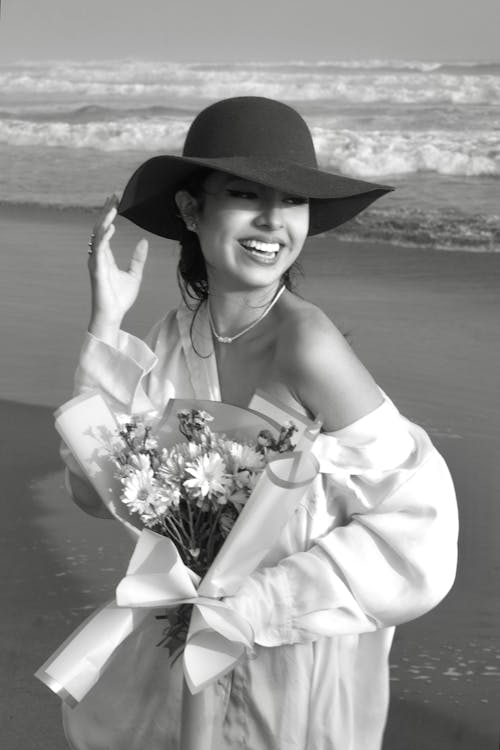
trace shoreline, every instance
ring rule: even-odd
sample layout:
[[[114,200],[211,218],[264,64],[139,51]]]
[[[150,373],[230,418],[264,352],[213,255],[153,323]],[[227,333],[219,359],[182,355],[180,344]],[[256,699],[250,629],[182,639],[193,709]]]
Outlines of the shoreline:
[[[401,250],[438,253],[460,253],[476,255],[500,255],[500,244],[493,245],[491,241],[489,246],[457,244],[455,246],[443,245],[420,244],[399,237],[393,240],[387,236],[388,230],[384,236],[369,238],[369,227],[361,227],[367,236],[354,236],[342,228],[314,236],[317,239],[343,245],[362,245],[392,247]],[[50,222],[56,220],[64,222],[72,222],[87,219],[90,227],[93,218],[100,209],[100,205],[88,205],[42,204],[35,201],[16,201],[0,200],[0,220],[19,218],[27,214],[43,222]]]
[[[331,238],[310,240],[303,257],[305,276],[298,289],[333,318],[378,382],[403,413],[426,428],[449,464],[456,486],[461,518],[460,564],[456,583],[450,595],[430,614],[398,628],[392,653],[391,708],[384,750],[466,750],[497,745],[500,664],[498,578],[500,551],[497,544],[500,429],[498,408],[500,255],[454,253],[337,241]],[[73,506],[65,491],[52,410],[70,397],[72,376],[88,313],[87,243],[92,217],[88,214],[20,211],[5,217],[0,206],[5,251],[0,259],[0,319],[2,323],[4,365],[0,379],[0,412],[4,425],[1,458],[8,511],[4,522],[1,584],[8,611],[2,627],[5,750],[29,747],[36,732],[37,746],[60,750],[65,747],[59,716],[59,700],[33,678],[33,673],[93,607],[110,598],[130,554],[129,541],[115,524],[90,518]],[[179,299],[175,276],[175,245],[156,239],[152,246],[141,298],[126,324],[127,329],[144,336],[150,325]],[[124,220],[119,227],[122,263],[142,233]]]

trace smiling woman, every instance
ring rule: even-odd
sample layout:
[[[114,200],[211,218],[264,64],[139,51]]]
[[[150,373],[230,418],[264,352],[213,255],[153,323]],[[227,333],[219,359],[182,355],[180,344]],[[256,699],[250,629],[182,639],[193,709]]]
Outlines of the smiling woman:
[[[176,203],[184,213],[187,220],[180,240],[181,250],[179,262],[179,279],[184,298],[192,292],[198,301],[206,299],[208,295],[208,275],[207,248],[202,252],[197,232],[190,231],[187,226],[194,228],[196,224],[196,212],[205,211],[206,202],[211,198],[216,199],[216,206],[221,209],[221,202],[225,197],[229,208],[243,212],[243,216],[257,210],[262,211],[262,202],[267,203],[271,200],[271,211],[275,202],[283,207],[304,206],[303,212],[306,225],[306,234],[309,221],[308,199],[283,193],[256,183],[224,173],[202,169],[194,174],[176,195]],[[253,227],[248,231],[249,236],[238,239],[239,246],[261,263],[275,264],[281,250],[286,246],[281,232],[273,232],[263,226],[261,228]],[[298,268],[294,262],[286,267],[281,276],[282,286],[290,290],[293,288],[293,274]],[[225,336],[233,341],[241,332],[232,337]],[[215,291],[212,285],[211,294]],[[269,205],[264,210],[269,211]],[[210,315],[210,305],[207,309]],[[295,212],[296,219],[299,212]],[[271,218],[271,224],[275,219]]]
[[[294,109],[273,100],[243,96],[216,103],[199,114],[187,135],[183,156],[159,155],[141,165],[127,184],[121,202],[107,200],[89,243],[92,314],[76,377],[75,392],[98,388],[114,411],[163,413],[169,398],[210,399],[247,407],[257,388],[304,415],[321,418],[323,430],[315,445],[321,473],[262,565],[225,602],[252,629],[254,649],[208,691],[213,701],[217,738],[210,750],[223,750],[239,746],[255,750],[380,749],[388,707],[388,655],[396,625],[429,611],[449,590],[455,574],[457,525],[453,486],[445,464],[424,431],[401,416],[348,345],[332,321],[318,307],[293,293],[290,274],[307,238],[350,219],[391,188],[319,171],[308,127]],[[149,619],[116,655],[99,682],[76,708],[64,710],[65,731],[75,750],[208,748],[202,725],[196,740],[181,708],[182,676],[178,664],[172,665],[155,650],[163,625]],[[138,296],[148,243],[139,241],[127,272],[117,269],[110,245],[117,211],[153,233],[181,241],[178,272],[184,303],[155,325],[145,344],[120,329],[123,318]],[[63,449],[74,499],[83,509],[98,516],[106,515],[101,501],[91,489],[67,449]],[[184,710],[190,700],[184,691]]]
[[[286,272],[301,252],[309,227],[309,211],[307,198],[295,197],[272,188],[219,172],[213,172],[203,181],[202,192],[203,201],[195,201],[189,191],[181,191],[176,194],[176,202],[182,215],[195,224],[197,234],[207,268],[209,286],[212,295],[216,292],[218,279],[222,273],[228,282],[230,277],[237,286],[241,288],[242,274],[246,271],[247,283],[251,285],[265,283],[265,278],[258,270],[260,266],[267,266],[267,283],[282,281]]]

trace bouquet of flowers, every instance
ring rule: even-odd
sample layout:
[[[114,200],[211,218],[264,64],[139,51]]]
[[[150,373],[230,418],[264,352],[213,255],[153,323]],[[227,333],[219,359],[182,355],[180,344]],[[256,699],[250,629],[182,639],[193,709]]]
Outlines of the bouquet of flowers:
[[[278,455],[293,451],[292,436],[299,430],[290,420],[280,428],[276,439],[269,429],[260,430],[255,440],[237,441],[211,430],[212,415],[200,408],[177,410],[178,428],[185,441],[176,443],[169,448],[161,447],[151,425],[138,419],[125,417],[118,432],[118,440],[114,439],[110,447],[110,456],[116,468],[115,474],[122,486],[120,498],[131,514],[135,514],[145,527],[171,539],[185,565],[201,578],[205,575],[230,532],[241,510],[254,489],[266,464]],[[178,655],[187,636],[192,607],[189,603],[164,616],[169,622],[162,644]]]
[[[247,409],[214,401],[171,399],[163,416],[152,425],[142,418],[118,420],[97,390],[76,397],[56,411],[56,427],[85,476],[111,513],[137,542],[126,572],[115,591],[115,597],[89,617],[37,671],[36,676],[70,705],[76,705],[99,680],[119,646],[153,613],[165,608],[171,613],[165,639],[171,653],[181,645],[185,682],[191,694],[199,694],[234,665],[254,643],[250,624],[224,602],[264,560],[320,470],[312,449],[321,425],[257,393]]]

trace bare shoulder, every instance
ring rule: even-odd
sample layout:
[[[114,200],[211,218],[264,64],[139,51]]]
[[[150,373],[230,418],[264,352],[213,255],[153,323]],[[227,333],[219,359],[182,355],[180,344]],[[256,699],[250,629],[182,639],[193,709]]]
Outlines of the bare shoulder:
[[[382,395],[372,376],[354,352],[345,337],[323,311],[311,303],[290,296],[283,314],[279,332],[278,353],[278,364],[295,398],[314,416],[321,414],[325,431],[334,431],[350,424],[378,407],[383,401]]]

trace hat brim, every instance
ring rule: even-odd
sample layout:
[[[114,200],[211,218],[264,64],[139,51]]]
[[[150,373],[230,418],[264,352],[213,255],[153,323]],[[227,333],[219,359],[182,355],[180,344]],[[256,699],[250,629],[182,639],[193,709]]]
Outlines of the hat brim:
[[[378,198],[391,191],[392,187],[355,179],[290,162],[284,162],[267,158],[243,157],[199,158],[168,155],[163,155],[150,158],[138,168],[127,183],[117,212],[142,228],[159,236],[176,240],[180,239],[184,230],[184,223],[178,218],[174,195],[194,173],[203,168],[223,172],[255,182],[289,194],[308,198],[310,202],[310,218],[309,235],[314,235],[334,228],[354,217]]]

